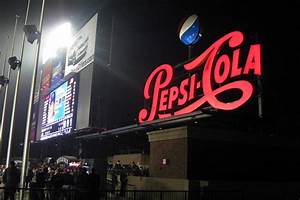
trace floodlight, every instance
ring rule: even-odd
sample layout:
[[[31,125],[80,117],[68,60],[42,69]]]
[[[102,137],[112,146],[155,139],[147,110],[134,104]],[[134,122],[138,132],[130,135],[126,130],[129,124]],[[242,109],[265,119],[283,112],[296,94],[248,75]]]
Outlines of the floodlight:
[[[49,58],[53,58],[57,56],[58,52],[56,52],[60,49],[64,48],[68,48],[71,44],[73,39],[71,31],[71,24],[69,23],[64,23],[54,29],[50,33],[46,35],[46,44],[44,48],[43,49],[43,63],[47,63],[46,62]]]
[[[28,42],[32,44],[35,40],[39,40],[41,35],[39,31],[38,31],[36,26],[34,25],[25,25],[23,28],[24,31]]]
[[[16,68],[21,66],[21,61],[16,58],[18,57],[14,56],[12,58],[11,56],[8,60],[9,66],[10,64],[11,69],[15,70]]]
[[[1,75],[0,78],[0,84],[1,86],[5,86],[7,83],[8,85],[9,79],[7,78],[3,75]]]

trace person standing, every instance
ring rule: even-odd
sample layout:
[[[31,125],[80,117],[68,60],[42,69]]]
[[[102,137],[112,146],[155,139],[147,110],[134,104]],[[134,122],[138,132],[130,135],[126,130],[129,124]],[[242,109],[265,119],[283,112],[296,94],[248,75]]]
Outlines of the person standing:
[[[41,200],[45,199],[45,195],[44,190],[46,182],[48,178],[48,168],[46,167],[41,167],[38,171],[36,175],[36,185],[38,189],[37,193],[38,195],[38,199]]]
[[[14,161],[11,161],[9,167],[6,169],[5,170],[3,176],[3,182],[5,186],[4,196],[4,200],[11,199],[9,200],[14,200],[15,198],[16,189],[18,188],[20,180],[20,173],[18,169],[16,168],[15,163]]]
[[[61,198],[62,187],[64,183],[64,181],[63,176],[61,172],[63,171],[59,168],[55,170],[55,174],[52,177],[50,181],[51,183],[52,189],[51,187],[51,192],[50,199],[55,200],[57,200]]]
[[[116,171],[118,175],[120,175],[122,168],[122,166],[120,160],[118,160],[114,167],[115,173]]]
[[[88,180],[89,182],[88,177],[88,176],[86,168],[82,168],[84,167],[80,168],[79,174],[78,175],[75,179],[75,183],[76,187],[78,190],[78,200],[82,200],[86,199],[86,198],[88,195],[88,185],[89,187]]]
[[[125,197],[125,194],[128,180],[127,176],[127,172],[125,168],[123,167],[121,171],[120,178],[121,186],[120,191],[120,195],[121,197]]]
[[[99,198],[100,181],[100,175],[97,173],[96,168],[93,167],[91,172],[92,173],[88,175],[89,181],[88,180],[89,186],[89,197],[90,195],[89,199],[94,200],[100,199]]]
[[[116,171],[113,169],[111,173],[111,182],[112,190],[112,194],[114,194],[116,189],[117,183],[118,185],[117,175]]]
[[[25,181],[25,188],[28,188],[30,184],[31,183],[34,176],[34,174],[32,168],[29,168],[27,174]]]

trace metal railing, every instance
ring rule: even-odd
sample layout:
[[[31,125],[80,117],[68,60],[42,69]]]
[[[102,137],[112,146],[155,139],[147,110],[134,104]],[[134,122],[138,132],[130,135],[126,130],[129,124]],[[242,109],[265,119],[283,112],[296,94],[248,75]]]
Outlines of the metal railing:
[[[15,199],[18,199],[20,191],[22,190],[24,195],[24,200],[89,200],[228,200],[226,199],[235,200],[243,200],[244,198],[243,192],[237,191],[211,191],[207,190],[197,191],[160,191],[138,190],[128,190],[124,191],[118,190],[113,191],[111,190],[101,191],[83,188],[69,188],[64,188],[59,189],[37,188],[19,188],[16,190]],[[1,187],[0,190],[0,200],[4,199],[4,194],[5,188]]]

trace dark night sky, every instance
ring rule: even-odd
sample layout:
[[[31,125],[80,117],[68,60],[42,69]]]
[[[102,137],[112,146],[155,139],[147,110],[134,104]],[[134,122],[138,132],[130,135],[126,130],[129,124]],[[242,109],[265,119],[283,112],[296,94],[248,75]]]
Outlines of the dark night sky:
[[[208,1],[178,1],[165,0],[159,1],[115,0],[111,1],[105,0],[48,0],[45,7],[44,32],[59,23],[68,20],[78,29],[96,12],[100,12],[100,21],[104,29],[110,27],[110,21],[113,16],[115,20],[115,30],[113,47],[112,68],[116,70],[122,79],[127,82],[129,88],[138,91],[142,90],[145,79],[154,68],[163,63],[176,64],[182,62],[187,54],[187,49],[180,42],[176,31],[180,20],[185,16],[195,13],[199,15],[201,24],[203,28],[203,39],[194,48],[194,53],[198,55],[217,39],[230,31],[241,30],[253,34],[257,33],[259,41],[263,44],[264,80],[265,106],[266,116],[269,123],[280,128],[287,127],[299,128],[300,111],[298,98],[296,97],[299,85],[298,80],[299,66],[299,40],[300,26],[298,21],[299,17],[299,3],[270,2],[263,6],[261,0],[242,2],[214,0]],[[26,117],[30,75],[33,62],[33,46],[26,43],[21,79],[20,92],[17,108],[17,122],[15,142],[18,143],[22,142]],[[24,21],[24,14],[26,7],[26,0],[1,0],[0,5],[0,52],[6,52],[7,35],[12,35],[14,16],[18,13],[21,17],[17,32],[21,33],[21,25]],[[33,0],[28,23],[37,24],[41,0]],[[19,34],[16,43],[16,55],[20,55],[21,34]],[[8,102],[12,101],[11,95],[13,91],[11,86]],[[6,128],[10,117],[10,112],[7,112]],[[15,72],[13,72],[12,84],[14,82]],[[3,64],[3,57],[1,57],[1,68]],[[11,108],[11,102],[8,107]],[[8,133],[7,128],[5,135]]]

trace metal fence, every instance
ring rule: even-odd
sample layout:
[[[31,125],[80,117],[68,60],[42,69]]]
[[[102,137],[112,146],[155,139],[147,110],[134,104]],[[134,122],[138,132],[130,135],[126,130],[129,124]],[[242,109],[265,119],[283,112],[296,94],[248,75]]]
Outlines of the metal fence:
[[[224,199],[229,200],[227,199],[234,200],[242,200],[244,199],[243,194],[242,192],[234,191],[125,191],[124,195],[121,195],[123,199],[134,200],[226,200]],[[108,199],[110,199],[109,197],[108,195]]]
[[[24,195],[24,200],[229,200],[243,200],[244,198],[243,193],[238,191],[210,191],[206,190],[200,191],[159,191],[137,190],[132,190],[122,191],[118,190],[112,191],[93,191],[85,189],[66,188],[62,189],[57,189],[37,188],[33,189],[29,188],[20,188],[16,190],[15,199],[19,199],[20,192],[22,191]],[[5,188],[0,188],[0,200],[4,199],[4,192]]]

